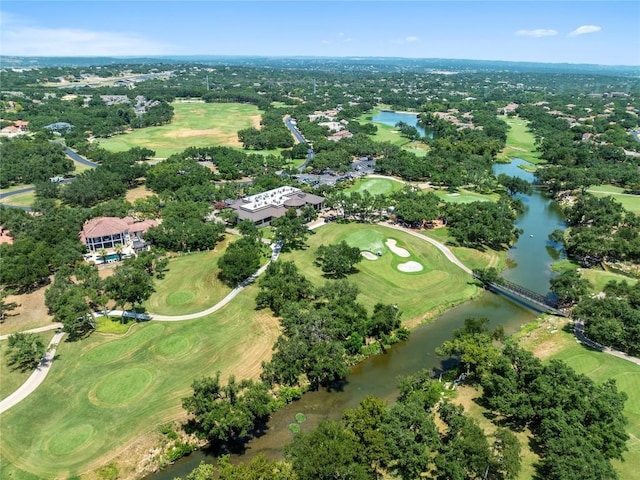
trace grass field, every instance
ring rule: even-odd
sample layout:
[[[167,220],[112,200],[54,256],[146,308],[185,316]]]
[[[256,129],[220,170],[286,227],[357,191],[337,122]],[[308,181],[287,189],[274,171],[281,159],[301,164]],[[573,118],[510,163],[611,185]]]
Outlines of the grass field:
[[[509,160],[512,158],[520,158],[534,164],[541,163],[538,152],[536,152],[535,141],[535,137],[528,129],[528,122],[518,117],[501,117],[510,127],[507,133],[507,138],[506,145],[503,151],[498,155],[498,159],[505,160]]]
[[[321,285],[326,281],[320,269],[314,265],[316,249],[321,245],[334,244],[344,240],[350,245],[374,252],[381,251],[383,255],[374,261],[363,259],[356,267],[360,272],[347,276],[348,280],[358,286],[360,293],[358,300],[369,307],[379,302],[397,304],[403,313],[403,320],[412,325],[430,317],[477,294],[478,290],[467,274],[449,262],[437,249],[426,242],[407,234],[378,225],[348,224],[333,223],[316,230],[308,241],[309,247],[305,250],[286,253],[280,257],[284,260],[294,260],[301,270],[314,285]],[[422,272],[404,273],[397,269],[397,265],[409,261],[419,262],[423,267]],[[405,248],[412,256],[400,257],[392,253],[385,244],[387,239],[395,239],[399,247]]]
[[[119,452],[125,461],[133,462],[149,451],[140,451],[138,445],[149,445],[144,439],[155,434],[159,424],[184,417],[180,398],[189,395],[191,384],[195,378],[221,371],[224,379],[232,372],[239,379],[257,377],[261,368],[261,361],[270,359],[272,345],[279,332],[278,322],[265,311],[254,311],[257,287],[251,286],[239,295],[237,299],[216,314],[196,320],[169,323],[153,322],[135,324],[130,332],[123,336],[94,335],[83,341],[71,343],[63,342],[58,348],[58,357],[46,381],[34,393],[0,417],[2,428],[0,447],[3,478],[65,478],[94,470],[112,460],[112,456]],[[119,469],[120,478],[131,474],[136,465],[130,465],[131,471],[121,465]]]
[[[375,142],[388,142],[400,146],[409,151],[419,156],[424,156],[428,151],[428,146],[420,142],[413,142],[404,137],[400,134],[398,129],[394,126],[389,125],[372,121],[372,118],[382,111],[384,109],[388,109],[388,106],[379,106],[369,113],[363,114],[356,120],[360,123],[372,123],[377,127],[377,131],[375,135],[370,136]]]
[[[32,373],[32,371],[22,372],[15,370],[7,364],[6,349],[8,340],[1,340],[0,345],[0,400],[5,398],[16,390],[19,386],[23,384]],[[41,339],[43,343],[47,346],[56,332],[52,330],[53,331],[44,332],[37,334]]]
[[[261,113],[256,106],[236,103],[172,103],[175,112],[172,122],[168,125],[138,129],[131,132],[99,140],[100,145],[104,148],[111,151],[126,151],[133,147],[145,147],[155,151],[157,157],[164,158],[192,146],[200,147],[220,145],[237,147],[241,145],[237,137],[237,132],[242,129],[259,125]]]
[[[522,336],[520,343],[526,348],[534,352],[536,356],[543,359],[556,358],[566,362],[579,373],[583,373],[599,384],[609,378],[616,379],[618,389],[627,393],[629,397],[625,405],[624,412],[629,421],[627,431],[631,437],[628,443],[629,450],[624,456],[625,462],[613,462],[621,480],[635,478],[640,466],[640,367],[628,361],[590,349],[577,342],[574,336],[563,328],[568,323],[568,319],[559,319],[555,317],[548,317],[543,319],[539,319],[537,328],[526,328],[527,334]]]
[[[613,461],[614,466],[618,472],[620,479],[636,478],[640,465],[640,367],[630,362],[586,348],[577,342],[572,334],[562,329],[569,321],[558,317],[541,317],[533,323],[524,327],[518,335],[520,344],[525,348],[534,352],[536,356],[544,360],[552,358],[563,360],[579,373],[585,374],[597,383],[601,383],[609,378],[615,378],[619,390],[626,392],[629,397],[625,405],[624,412],[629,421],[627,428],[630,438],[628,445],[629,450],[624,456],[625,462]],[[486,432],[493,432],[496,427],[484,415],[486,411],[473,400],[481,395],[478,391],[470,387],[465,387],[459,390],[455,403],[461,404],[470,415],[475,418]],[[519,480],[528,480],[534,477],[534,463],[539,459],[528,447],[528,431],[517,433],[522,449],[522,470],[519,476]]]
[[[344,190],[347,192],[361,192],[368,191],[373,195],[378,195],[383,194],[387,195],[395,191],[401,190],[404,186],[404,183],[387,178],[362,178],[355,181],[354,185]]]
[[[20,194],[14,195],[0,200],[0,204],[4,204],[22,206],[31,207],[35,199],[35,191],[31,191]]]
[[[616,282],[625,281],[630,285],[635,285],[638,280],[619,274],[602,270],[590,269],[580,269],[581,276],[589,281],[593,286],[593,292],[596,293],[601,292],[606,284],[610,281],[616,280]]]
[[[498,200],[498,195],[494,194],[490,195],[486,194],[482,194],[468,190],[460,189],[459,191],[454,193],[443,190],[434,190],[433,192],[442,200],[448,203],[469,203],[477,201],[490,201],[494,202]]]
[[[638,214],[640,214],[640,195],[625,194],[623,188],[618,187],[611,185],[600,185],[591,187],[586,191],[597,197],[612,196],[617,201],[628,211]]]
[[[169,270],[164,279],[155,281],[156,291],[145,304],[145,308],[150,312],[158,314],[169,315],[195,313],[211,307],[227,295],[232,290],[217,279],[217,265],[218,259],[228,243],[235,240],[235,236],[227,234],[224,241],[217,245],[215,250],[190,254],[177,257],[171,259],[168,266]]]

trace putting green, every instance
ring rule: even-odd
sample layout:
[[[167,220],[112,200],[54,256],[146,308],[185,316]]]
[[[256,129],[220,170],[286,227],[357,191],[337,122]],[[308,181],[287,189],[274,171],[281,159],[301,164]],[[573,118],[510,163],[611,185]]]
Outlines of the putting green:
[[[124,358],[136,352],[142,344],[159,335],[164,330],[165,326],[160,323],[149,325],[149,326],[136,334],[125,339],[114,340],[93,348],[83,355],[84,361],[94,364],[104,364],[111,363]]]
[[[571,365],[580,365],[580,371],[585,374],[588,375],[600,368],[603,362],[602,358],[590,355],[584,354],[580,354],[569,358],[565,361]]]
[[[163,339],[154,347],[157,354],[163,357],[174,357],[189,353],[192,349],[192,345],[188,338],[182,335],[174,335]]]
[[[381,232],[366,228],[363,228],[362,230],[350,232],[342,238],[350,247],[357,247],[361,250],[369,251],[376,255],[379,250],[383,253],[388,250],[385,246],[385,241],[386,239]]]
[[[153,375],[149,370],[142,368],[129,368],[114,372],[106,377],[98,383],[93,392],[89,392],[91,401],[93,396],[101,405],[122,406],[129,403],[144,392],[153,379]]]
[[[368,191],[370,194],[375,195],[388,194],[395,191],[403,189],[403,183],[394,180],[383,178],[365,178],[363,179],[358,179],[353,186],[347,189],[346,192],[361,192]]]
[[[67,428],[63,428],[57,432],[47,441],[46,448],[49,453],[58,456],[73,454],[79,450],[95,436],[96,431],[93,425],[86,423],[76,425],[72,425]]]
[[[167,298],[167,303],[174,306],[183,305],[188,303],[192,301],[195,297],[195,293],[191,291],[177,291],[170,294]]]

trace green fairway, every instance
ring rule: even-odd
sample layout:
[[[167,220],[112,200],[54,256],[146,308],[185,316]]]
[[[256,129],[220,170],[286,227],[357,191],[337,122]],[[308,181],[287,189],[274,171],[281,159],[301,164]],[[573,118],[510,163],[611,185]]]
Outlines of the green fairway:
[[[35,199],[35,191],[31,191],[11,196],[1,200],[0,201],[1,204],[4,204],[20,206],[31,207]]]
[[[477,201],[490,201],[495,202],[499,197],[495,194],[482,194],[467,190],[462,189],[457,192],[450,192],[442,190],[437,190],[433,191],[440,199],[448,203],[469,203]]]
[[[509,160],[513,158],[520,158],[534,164],[541,163],[539,154],[536,150],[534,135],[528,129],[528,121],[517,117],[500,117],[501,120],[505,121],[510,127],[507,133],[507,138],[506,145],[503,151],[498,155],[498,159],[505,160]]]
[[[404,185],[402,182],[388,178],[362,178],[355,181],[354,185],[345,190],[347,192],[362,192],[367,191],[373,195],[378,195],[383,194],[387,195],[395,191],[401,190]]]
[[[630,285],[636,284],[638,280],[619,274],[602,270],[590,269],[580,269],[580,273],[582,277],[587,279],[593,286],[592,292],[597,293],[601,292],[606,284],[610,281],[614,281],[619,282],[624,280]]]
[[[236,237],[226,233],[225,240],[218,244],[213,251],[193,253],[170,259],[165,279],[155,281],[156,291],[145,304],[145,308],[150,312],[165,315],[179,315],[198,312],[214,305],[228,294],[232,290],[217,279],[217,261],[228,243],[234,241]]]
[[[157,157],[164,158],[192,146],[201,147],[221,145],[237,147],[241,146],[237,137],[237,132],[242,129],[258,125],[261,113],[255,105],[232,103],[187,103],[173,102],[174,116],[170,124],[154,127],[139,129],[109,138],[99,140],[100,146],[111,151],[125,151],[135,147],[145,147],[155,151]]]
[[[8,365],[6,356],[7,346],[7,340],[1,340],[0,345],[0,400],[4,399],[15,391],[18,387],[24,383],[33,372],[32,371],[22,372],[15,370]],[[47,346],[55,334],[54,330],[37,334],[45,345]]]
[[[135,324],[126,336],[93,335],[79,342],[62,342],[58,348],[57,358],[45,382],[26,399],[0,416],[3,434],[0,438],[3,478],[65,478],[91,471],[110,461],[114,451],[156,431],[159,424],[182,417],[181,398],[188,395],[194,379],[221,370],[224,379],[233,372],[240,378],[256,378],[262,361],[267,359],[279,330],[276,321],[265,311],[254,311],[257,286],[251,286],[218,313],[201,319],[181,322],[152,322]],[[132,472],[120,470],[120,477],[133,477]],[[2,388],[6,388],[4,370]]]
[[[600,185],[591,187],[586,191],[597,197],[601,197],[610,196],[621,204],[626,210],[640,215],[640,195],[626,194],[623,188],[610,185]]]
[[[320,285],[327,281],[318,267],[314,266],[315,254],[318,246],[334,244],[344,240],[350,245],[375,253],[379,251],[383,254],[375,260],[364,259],[356,266],[358,273],[347,276],[348,280],[358,286],[360,292],[359,301],[371,307],[379,302],[398,305],[403,314],[403,320],[415,322],[430,318],[435,314],[462,302],[477,294],[478,290],[468,275],[448,261],[440,251],[426,242],[402,232],[378,225],[367,225],[355,223],[347,224],[332,223],[316,230],[308,241],[309,249],[282,254],[282,260],[294,260],[303,273],[315,285]],[[397,246],[409,251],[410,257],[402,257],[393,253],[385,244],[388,238],[397,240]],[[423,270],[418,272],[401,272],[397,266],[407,262],[418,262],[423,266]]]
[[[579,373],[584,373],[599,384],[610,378],[615,379],[619,390],[626,392],[629,398],[625,404],[624,412],[629,422],[626,429],[631,437],[627,444],[629,449],[624,456],[625,462],[615,461],[614,465],[619,474],[621,479],[628,479],[635,478],[640,468],[640,366],[616,357],[591,350],[573,341],[565,346],[560,352],[553,356],[566,362],[570,365]],[[564,335],[571,335],[566,333],[560,332]]]

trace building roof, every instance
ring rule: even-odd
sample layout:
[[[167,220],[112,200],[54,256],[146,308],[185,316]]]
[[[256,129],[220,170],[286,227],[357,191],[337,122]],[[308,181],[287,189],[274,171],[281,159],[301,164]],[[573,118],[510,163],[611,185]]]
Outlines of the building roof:
[[[298,208],[307,204],[316,205],[320,205],[325,199],[320,196],[303,192],[299,188],[288,186],[281,187],[248,197],[228,202],[226,202],[229,207],[237,211],[239,220],[249,219],[254,222],[259,222],[269,218],[278,218],[282,216],[286,213],[287,208]]]
[[[120,218],[116,217],[99,217],[88,220],[80,233],[81,242],[86,243],[86,238],[94,238],[120,234],[125,232],[144,233],[151,227],[159,224],[160,220],[148,220],[138,221],[131,217]]]

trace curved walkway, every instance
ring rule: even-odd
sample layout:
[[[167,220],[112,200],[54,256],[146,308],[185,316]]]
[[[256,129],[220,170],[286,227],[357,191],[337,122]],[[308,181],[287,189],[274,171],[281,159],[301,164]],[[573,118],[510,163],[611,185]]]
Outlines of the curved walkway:
[[[14,392],[0,402],[0,415],[21,401],[34,391],[45,379],[49,372],[54,359],[57,346],[65,333],[59,330],[54,336],[48,346],[47,351],[34,371],[28,379]]]
[[[640,358],[634,357],[623,352],[616,350],[610,348],[592,340],[587,337],[584,332],[584,322],[580,319],[574,319],[573,324],[573,328],[574,334],[578,341],[583,344],[600,352],[609,354],[618,358],[640,365]]]

